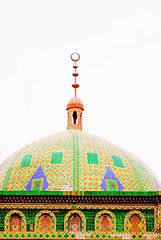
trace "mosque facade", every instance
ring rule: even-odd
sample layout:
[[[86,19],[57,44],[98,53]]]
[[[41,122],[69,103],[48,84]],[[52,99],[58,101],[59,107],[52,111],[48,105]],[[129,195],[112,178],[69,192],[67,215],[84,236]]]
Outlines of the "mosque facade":
[[[72,85],[75,90],[75,96],[69,100],[66,108],[68,118],[67,127],[67,131],[56,134],[42,139],[28,145],[11,156],[1,164],[0,169],[0,239],[92,239],[112,239],[122,240],[126,239],[143,240],[159,239],[161,236],[154,231],[159,225],[159,220],[161,217],[161,187],[159,182],[153,172],[141,161],[137,157],[123,149],[105,140],[82,131],[82,119],[84,108],[82,101],[77,96],[77,89],[79,85],[76,81],[78,75],[76,64],[80,57],[78,53],[78,58],[71,57],[75,64],[73,67],[75,71],[73,74],[76,82]]]

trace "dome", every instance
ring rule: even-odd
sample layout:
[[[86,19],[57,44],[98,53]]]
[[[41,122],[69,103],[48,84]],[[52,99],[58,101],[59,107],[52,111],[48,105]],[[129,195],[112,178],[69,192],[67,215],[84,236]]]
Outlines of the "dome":
[[[75,104],[76,103],[84,105],[83,104],[81,99],[77,97],[74,97],[70,99],[68,103],[69,104]]]
[[[112,144],[105,140],[78,130],[67,130],[67,131],[53,135],[37,141],[25,147],[8,158],[0,167],[0,190],[9,191],[17,190],[22,191],[34,191],[38,190],[55,191],[155,191],[160,189],[160,185],[155,176],[143,162],[133,155],[121,148]]]
[[[83,110],[84,110],[84,106],[81,100],[81,99],[78,98],[78,97],[74,97],[70,99],[68,103],[66,108],[67,110],[75,108],[79,108]]]

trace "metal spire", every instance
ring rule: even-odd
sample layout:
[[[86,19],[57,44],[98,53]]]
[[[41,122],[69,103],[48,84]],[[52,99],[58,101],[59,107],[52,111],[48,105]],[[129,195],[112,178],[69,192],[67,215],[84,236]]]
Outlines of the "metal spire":
[[[80,55],[79,54],[75,52],[75,54],[74,52],[71,56],[71,60],[75,62],[75,65],[72,67],[75,69],[75,73],[71,74],[75,77],[75,82],[72,86],[75,90],[75,97],[77,97],[77,91],[76,91],[79,86],[79,84],[77,84],[76,79],[79,74],[76,72],[76,70],[78,67],[76,64],[76,62],[80,59]]]

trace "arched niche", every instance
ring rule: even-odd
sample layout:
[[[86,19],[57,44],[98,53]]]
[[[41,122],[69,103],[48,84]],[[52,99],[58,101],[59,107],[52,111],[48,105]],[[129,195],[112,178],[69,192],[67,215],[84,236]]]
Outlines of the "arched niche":
[[[5,232],[12,231],[16,232],[17,231],[24,231],[25,233],[26,229],[26,220],[25,216],[21,211],[17,210],[12,210],[10,211],[6,214],[4,222],[5,224]]]
[[[112,228],[112,221],[110,216],[106,214],[104,214],[100,216],[99,219],[99,231],[102,232],[111,232]]]
[[[142,231],[142,227],[141,218],[138,214],[133,214],[129,219],[129,232],[141,232]]]
[[[68,231],[71,232],[77,232],[82,230],[82,223],[81,218],[77,213],[73,213],[69,218],[68,221]]]
[[[52,219],[50,215],[48,214],[43,214],[39,219],[39,225],[38,229],[40,232],[51,231],[52,231]]]
[[[12,214],[10,217],[9,222],[10,227],[10,231],[15,231],[13,232],[17,231],[21,231],[22,229],[22,219],[19,215],[15,213],[16,214]]]
[[[125,233],[136,232],[144,232],[145,234],[146,230],[146,221],[145,217],[142,212],[141,212],[137,210],[134,210],[130,211],[125,217],[125,221],[124,219],[125,225]]]
[[[56,229],[56,218],[53,212],[52,212],[48,210],[43,210],[41,211],[36,215],[35,220],[35,231],[45,232],[46,231],[51,231],[49,232],[54,231],[55,233]]]

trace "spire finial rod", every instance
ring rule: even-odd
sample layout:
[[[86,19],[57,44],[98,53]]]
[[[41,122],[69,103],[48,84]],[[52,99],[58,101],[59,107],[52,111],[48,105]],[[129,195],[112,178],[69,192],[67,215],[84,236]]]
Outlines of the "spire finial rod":
[[[80,55],[79,54],[75,52],[75,54],[74,52],[71,56],[71,60],[75,62],[75,65],[73,67],[75,70],[75,72],[72,74],[75,78],[75,82],[72,86],[75,90],[75,97],[77,97],[77,91],[76,91],[79,86],[79,84],[77,84],[76,79],[79,74],[76,72],[76,69],[79,67],[76,65],[76,62],[80,59]]]

